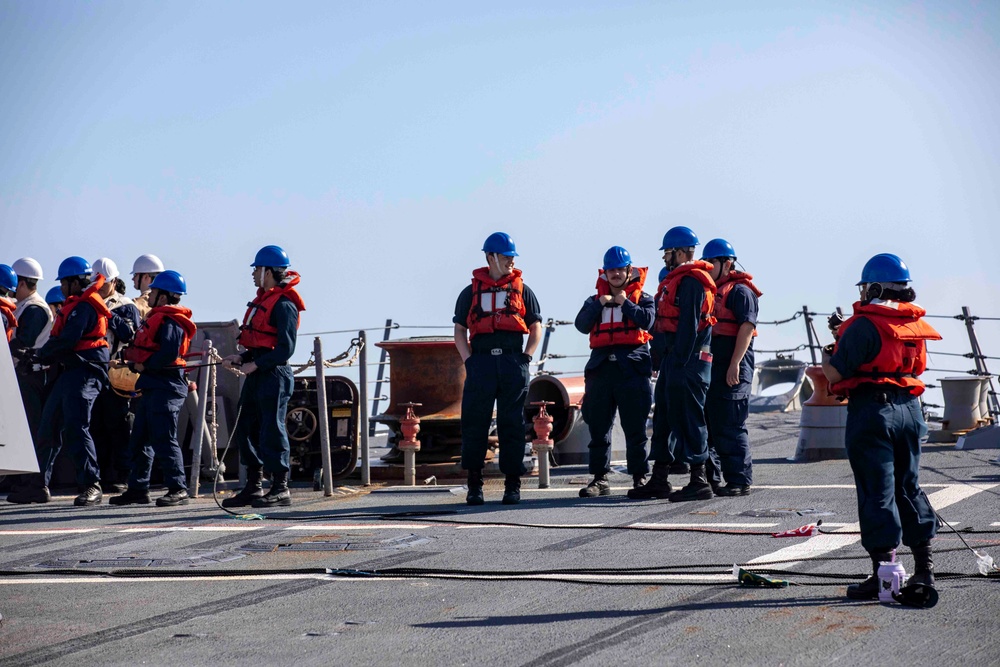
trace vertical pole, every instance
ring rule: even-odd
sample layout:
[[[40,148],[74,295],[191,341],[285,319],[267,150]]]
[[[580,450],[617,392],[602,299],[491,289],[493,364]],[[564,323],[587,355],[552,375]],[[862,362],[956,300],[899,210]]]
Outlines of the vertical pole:
[[[365,330],[360,330],[358,336],[361,347],[359,357],[359,428],[361,439],[361,480],[363,486],[370,486],[371,482],[369,442],[369,428],[367,378],[367,346]],[[389,325],[391,320],[387,321],[386,338],[388,338]]]
[[[378,414],[382,385],[387,358],[387,350],[382,348],[379,362],[373,403],[371,414]],[[392,326],[392,318],[386,320],[383,338],[383,343],[389,339]],[[372,423],[368,425],[362,424],[362,428],[367,430],[370,436],[375,436],[376,424]]]
[[[546,324],[545,333],[543,339],[539,358],[540,358],[536,373],[542,372],[544,368],[549,341],[551,334],[555,329],[555,322],[553,318],[549,318]]]
[[[1000,417],[1000,403],[994,390],[992,379],[987,367],[985,358],[980,347],[974,328],[974,321],[976,318],[972,316],[968,307],[962,306],[962,318],[966,325],[972,351],[973,358],[977,372],[981,378],[985,378],[989,386],[987,402],[989,412],[995,421]]]
[[[198,375],[198,400],[197,404],[198,414],[195,424],[195,430],[192,440],[192,456],[188,487],[189,495],[193,498],[199,498],[199,482],[203,439],[206,431],[207,395],[211,369],[209,365],[211,358],[212,341],[207,339],[204,342],[204,349],[201,360],[202,366]]]
[[[329,424],[329,412],[325,382],[325,370],[321,339],[317,335],[314,339],[314,355],[316,371],[316,389],[317,397],[318,425],[320,432],[320,440],[324,495],[328,497],[333,495],[332,465],[330,447]]]
[[[804,317],[807,331],[808,343],[813,366],[819,363],[817,359],[816,350],[818,346],[817,342],[814,336],[814,332],[813,321],[808,306],[803,306],[802,313]]]

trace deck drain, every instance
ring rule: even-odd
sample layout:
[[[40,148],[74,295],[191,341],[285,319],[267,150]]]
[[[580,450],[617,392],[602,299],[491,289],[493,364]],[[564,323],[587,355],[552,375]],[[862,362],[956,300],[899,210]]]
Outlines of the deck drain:
[[[836,514],[830,511],[812,508],[772,508],[770,509],[760,509],[741,512],[740,516],[763,518],[768,517],[805,516],[816,517],[829,516],[833,516]]]

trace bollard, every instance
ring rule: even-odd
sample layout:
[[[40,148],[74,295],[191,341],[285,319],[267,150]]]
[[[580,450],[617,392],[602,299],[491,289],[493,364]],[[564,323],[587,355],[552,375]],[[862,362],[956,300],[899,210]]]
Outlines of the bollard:
[[[554,401],[541,401],[532,401],[532,405],[539,406],[539,412],[533,419],[533,426],[536,436],[532,443],[532,447],[538,459],[539,481],[539,489],[550,488],[549,454],[554,447],[554,443],[550,436],[553,430],[553,417],[547,413],[546,405],[554,405]]]
[[[413,411],[413,407],[420,407],[421,403],[400,403],[400,407],[406,407],[405,417],[400,422],[400,427],[404,438],[397,443],[397,448],[404,452],[404,486],[414,486],[416,474],[415,467],[415,453],[420,450],[420,442],[416,437],[420,430],[420,420]]]
[[[808,366],[805,371],[813,386],[813,394],[802,406],[800,418],[800,434],[794,458],[797,462],[847,458],[845,443],[847,411],[847,402],[838,398],[830,393],[828,380],[823,373],[821,366]]]

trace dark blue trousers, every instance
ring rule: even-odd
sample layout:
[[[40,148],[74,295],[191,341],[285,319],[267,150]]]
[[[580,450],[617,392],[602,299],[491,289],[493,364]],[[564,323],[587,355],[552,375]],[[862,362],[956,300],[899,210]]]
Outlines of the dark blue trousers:
[[[622,428],[626,438],[626,457],[628,473],[634,476],[648,474],[646,423],[652,403],[652,394],[649,378],[632,370],[628,362],[606,360],[596,367],[587,370],[585,376],[585,395],[582,407],[582,415],[588,426],[590,434],[589,453],[589,472],[593,475],[607,474],[610,470],[613,426],[616,410],[620,416]]]
[[[45,400],[46,371],[26,371],[17,373],[17,380],[28,423],[29,429],[33,443],[37,448],[39,441],[39,431]]]
[[[92,424],[91,433],[94,440],[100,468],[103,472],[105,481],[125,481],[129,474],[130,466],[130,434],[132,429],[133,417],[131,411],[130,400],[119,395],[109,386],[102,391],[95,401],[92,411]]]
[[[288,403],[294,387],[294,379],[290,366],[284,365],[267,371],[258,370],[247,376],[244,382],[239,401],[239,417],[234,436],[239,444],[241,460],[248,468],[263,469],[271,473],[286,473],[290,471],[290,447],[285,424]]]
[[[704,406],[710,379],[711,363],[695,359],[681,367],[667,368],[665,362],[661,367],[654,390],[655,406],[650,458],[659,463],[669,464],[678,461],[694,464],[703,464],[708,458],[708,435],[704,411]]]
[[[709,454],[710,458],[707,467],[709,481],[714,485],[719,485],[723,482],[740,486],[748,486],[752,484],[752,462],[749,437],[746,422],[748,415],[748,398],[734,399],[710,393],[706,398],[705,411],[708,432]]]
[[[870,552],[889,551],[902,543],[908,547],[925,543],[936,535],[937,519],[926,495],[919,486],[920,436],[926,428],[918,399],[904,392],[870,390],[864,385],[850,392],[846,430],[846,448],[855,479],[858,499],[858,510],[863,546]]]
[[[63,445],[67,447],[76,465],[78,486],[84,487],[101,481],[94,443],[90,433],[91,416],[93,404],[103,385],[102,377],[87,366],[65,369],[53,385],[45,404],[38,433],[39,439],[38,462],[45,486],[50,484],[55,461]]]
[[[182,453],[177,438],[178,417],[185,397],[171,390],[146,388],[142,390],[142,396],[134,400],[135,418],[130,439],[131,467],[128,484],[130,490],[148,490],[154,455],[160,462],[165,485],[172,491],[187,489]]]
[[[522,475],[527,471],[523,463],[527,431],[524,416],[524,407],[528,392],[529,374],[527,357],[523,354],[507,353],[496,356],[474,352],[465,362],[466,376],[463,392],[461,421],[462,441],[462,468],[468,470],[481,470],[484,466],[494,406],[496,402],[496,421],[499,445],[499,468],[504,475]]]

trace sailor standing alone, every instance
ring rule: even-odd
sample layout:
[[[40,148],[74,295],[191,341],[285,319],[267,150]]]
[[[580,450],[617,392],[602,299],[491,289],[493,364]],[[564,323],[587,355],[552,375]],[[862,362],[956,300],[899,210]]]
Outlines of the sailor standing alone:
[[[462,448],[462,468],[468,471],[467,504],[483,505],[483,473],[494,403],[500,454],[499,468],[506,478],[502,504],[517,504],[520,500],[520,478],[526,471],[523,464],[526,431],[523,411],[529,384],[529,363],[542,335],[540,308],[534,294],[521,278],[522,272],[514,267],[516,252],[514,242],[507,233],[497,232],[486,238],[483,248],[488,265],[473,271],[472,283],[459,294],[454,315],[454,340],[466,370],[461,413]]]

